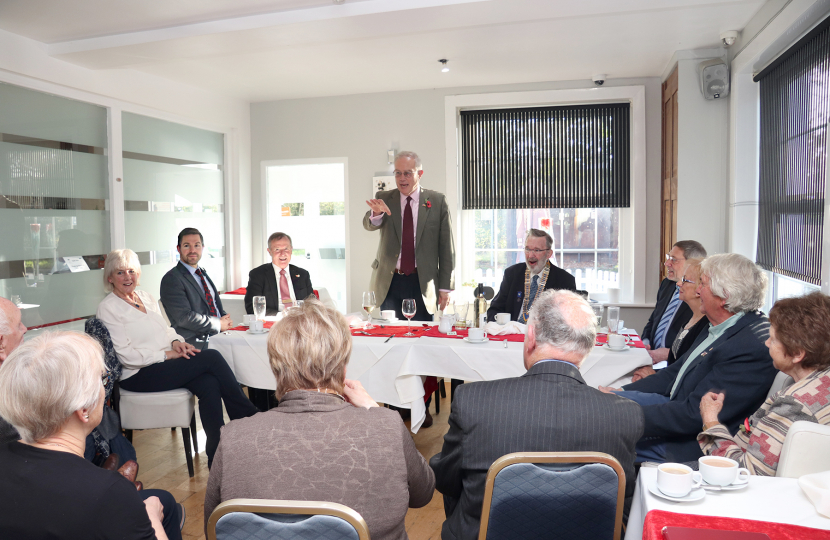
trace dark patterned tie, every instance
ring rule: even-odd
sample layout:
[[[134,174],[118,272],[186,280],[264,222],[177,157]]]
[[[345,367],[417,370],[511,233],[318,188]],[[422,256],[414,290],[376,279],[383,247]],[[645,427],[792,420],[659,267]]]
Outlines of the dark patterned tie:
[[[407,204],[404,213],[402,231],[401,260],[400,267],[400,271],[406,275],[412,274],[416,268],[415,263],[414,234],[413,215],[411,207],[412,197],[406,197]]]
[[[217,316],[215,305],[211,293],[204,275],[201,269],[197,269],[195,273],[200,277],[203,287],[205,295],[206,300],[209,308],[209,315],[213,317]]]

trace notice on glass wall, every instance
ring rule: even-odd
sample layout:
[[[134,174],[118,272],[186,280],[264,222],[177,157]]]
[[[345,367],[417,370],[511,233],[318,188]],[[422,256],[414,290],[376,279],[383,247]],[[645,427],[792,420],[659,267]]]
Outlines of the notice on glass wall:
[[[70,256],[68,257],[63,257],[63,260],[67,267],[70,272],[81,272],[90,270],[82,256]]]
[[[396,187],[395,176],[373,176],[373,193],[395,189]]]

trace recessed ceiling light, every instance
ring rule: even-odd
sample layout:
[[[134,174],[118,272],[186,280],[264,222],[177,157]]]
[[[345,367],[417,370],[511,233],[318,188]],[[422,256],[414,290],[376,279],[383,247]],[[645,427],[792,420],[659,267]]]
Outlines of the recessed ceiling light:
[[[448,60],[446,59],[440,59],[439,61],[442,65],[441,72],[445,73],[448,72],[449,72],[449,68],[447,65]]]
[[[332,0],[334,4],[339,5],[344,4],[345,2],[345,0]]]

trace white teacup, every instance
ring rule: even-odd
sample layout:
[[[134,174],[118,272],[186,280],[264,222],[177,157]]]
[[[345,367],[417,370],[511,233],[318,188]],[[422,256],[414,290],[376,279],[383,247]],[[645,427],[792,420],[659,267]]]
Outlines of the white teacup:
[[[255,321],[251,322],[250,327],[249,327],[252,332],[262,332],[264,329],[264,321],[260,320],[253,320]]]
[[[506,325],[510,322],[511,316],[509,313],[497,313],[495,316],[495,320],[498,324],[502,325]]]
[[[394,310],[383,310],[380,312],[382,318],[390,321],[396,319],[396,315]]]
[[[250,326],[253,321],[256,321],[256,316],[252,314],[245,314],[244,316],[243,314],[243,319],[242,324],[246,326]]]
[[[712,485],[723,486],[727,486],[733,483],[737,483],[741,484],[747,482],[749,477],[750,473],[746,468],[739,468],[737,462],[728,458],[716,456],[704,456],[698,459],[700,473],[705,481]]]
[[[626,348],[630,342],[630,338],[628,336],[620,334],[608,334],[608,348],[615,350],[622,350]]]
[[[479,328],[470,328],[468,331],[468,341],[482,341],[487,338],[487,333],[483,329]]]
[[[666,495],[672,497],[683,497],[689,494],[692,489],[696,489],[700,487],[702,482],[702,476],[700,472],[693,471],[690,467],[677,463],[665,463],[658,466],[657,475],[657,486],[660,491]]]

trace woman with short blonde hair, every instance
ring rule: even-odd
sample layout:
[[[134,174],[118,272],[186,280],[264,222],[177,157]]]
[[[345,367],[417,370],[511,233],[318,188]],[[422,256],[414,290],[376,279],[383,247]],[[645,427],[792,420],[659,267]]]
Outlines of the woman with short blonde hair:
[[[366,520],[372,540],[403,540],[407,538],[404,522],[408,507],[422,507],[432,499],[435,481],[433,472],[415,447],[412,438],[397,412],[377,406],[358,382],[345,379],[352,338],[343,314],[322,305],[316,298],[309,297],[301,307],[287,310],[283,319],[273,326],[268,337],[269,360],[277,382],[277,395],[282,399],[278,407],[252,417],[232,422],[224,428],[207,486],[204,514],[206,523],[215,507],[223,501],[236,498],[250,498],[296,500],[323,500],[347,505],[357,511]]]

